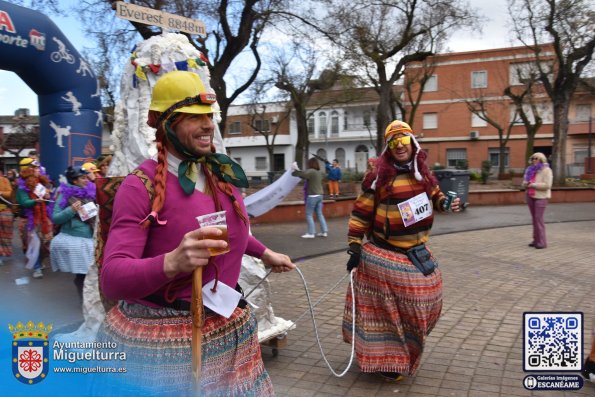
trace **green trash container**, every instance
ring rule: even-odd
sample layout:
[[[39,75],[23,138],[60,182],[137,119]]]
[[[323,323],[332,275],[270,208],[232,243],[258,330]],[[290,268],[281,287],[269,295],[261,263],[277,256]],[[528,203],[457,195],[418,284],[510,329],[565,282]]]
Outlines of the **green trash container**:
[[[440,188],[445,195],[447,191],[454,191],[460,199],[461,205],[461,209],[464,210],[469,204],[468,199],[470,179],[471,173],[466,170],[450,169],[434,170],[433,172],[439,183]]]

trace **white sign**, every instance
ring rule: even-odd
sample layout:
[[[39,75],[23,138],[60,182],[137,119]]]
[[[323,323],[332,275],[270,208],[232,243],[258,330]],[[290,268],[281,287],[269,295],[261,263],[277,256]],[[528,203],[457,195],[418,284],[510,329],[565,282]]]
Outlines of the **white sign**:
[[[185,32],[196,35],[206,36],[205,26],[203,22],[180,16],[149,8],[138,6],[120,1],[116,3],[116,13],[119,18],[137,22],[148,25],[158,26],[163,28]]]
[[[418,222],[432,215],[432,206],[428,199],[428,195],[424,192],[402,203],[398,204],[398,207],[405,227]]]
[[[269,211],[282,202],[287,195],[292,191],[299,182],[300,178],[291,175],[292,170],[287,170],[279,179],[270,185],[245,198],[244,202],[247,212],[250,216],[257,217]]]
[[[47,191],[46,187],[39,183],[35,186],[34,193],[35,195],[42,199],[45,197]]]
[[[97,205],[93,202],[89,202],[83,205],[82,205],[78,212],[79,215],[82,221],[85,221],[97,215],[98,211]]]

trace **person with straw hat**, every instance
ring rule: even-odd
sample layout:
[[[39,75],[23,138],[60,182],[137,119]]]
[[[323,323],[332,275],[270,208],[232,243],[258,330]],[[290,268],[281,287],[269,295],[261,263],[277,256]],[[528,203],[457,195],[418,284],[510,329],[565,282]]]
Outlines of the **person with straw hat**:
[[[386,380],[397,381],[402,378],[401,374],[414,375],[419,365],[425,340],[440,316],[442,304],[442,280],[441,273],[433,256],[426,247],[433,221],[433,211],[445,212],[446,196],[441,192],[437,182],[426,164],[427,155],[421,149],[409,124],[395,119],[386,129],[384,136],[386,146],[362,184],[364,190],[356,200],[349,222],[348,238],[350,259],[347,264],[348,271],[354,271],[353,278],[356,309],[356,318],[352,319],[352,296],[349,288],[346,299],[343,323],[343,338],[349,344],[355,337],[355,348],[359,366],[363,372],[376,373]],[[454,198],[450,210],[459,211],[460,199]],[[350,333],[355,320],[355,334]]]
[[[246,254],[259,258],[275,272],[287,272],[295,267],[288,256],[270,250],[249,234],[249,223],[239,187],[247,186],[246,176],[240,166],[227,156],[216,152],[213,144],[215,95],[206,89],[198,74],[187,71],[172,71],[160,77],[153,89],[147,124],[156,129],[157,160],[146,160],[137,169],[150,179],[155,194],[149,195],[147,186],[137,174],[128,175],[118,189],[114,202],[112,220],[100,270],[100,287],[106,298],[120,302],[108,312],[97,337],[98,342],[117,342],[119,349],[127,354],[128,379],[141,392],[151,395],[168,395],[185,396],[190,394],[235,396],[244,395],[273,396],[272,384],[262,362],[255,318],[237,291],[242,255]],[[204,322],[199,329],[202,340],[201,367],[197,386],[191,346],[194,324],[190,301],[194,299],[193,277],[200,269],[202,273],[203,296],[213,296],[221,302],[204,307]],[[196,217],[225,210],[229,242],[221,240],[222,231],[215,228],[199,228]],[[208,249],[228,249],[227,253],[212,257]],[[226,308],[231,308],[231,315],[223,314]],[[200,318],[194,319],[200,325]]]

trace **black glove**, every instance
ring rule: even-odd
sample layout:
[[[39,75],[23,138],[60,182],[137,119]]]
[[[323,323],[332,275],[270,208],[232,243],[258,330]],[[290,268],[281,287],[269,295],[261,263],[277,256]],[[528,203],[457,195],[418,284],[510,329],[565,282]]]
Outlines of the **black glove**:
[[[352,244],[347,252],[350,254],[350,258],[347,263],[346,267],[348,272],[351,272],[352,269],[358,266],[360,261],[361,255],[361,246],[357,244]]]

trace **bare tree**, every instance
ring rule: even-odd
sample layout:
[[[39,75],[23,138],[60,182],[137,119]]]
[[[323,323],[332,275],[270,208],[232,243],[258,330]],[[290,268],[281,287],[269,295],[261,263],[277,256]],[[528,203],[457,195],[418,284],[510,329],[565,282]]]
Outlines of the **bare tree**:
[[[514,122],[516,118],[514,116],[508,123],[504,123],[500,120],[508,120],[508,117],[501,117],[508,114],[509,103],[500,101],[494,103],[489,101],[488,97],[484,96],[480,96],[475,98],[464,100],[470,112],[476,115],[483,120],[496,129],[498,134],[499,160],[499,166],[498,175],[501,176],[505,173],[505,168],[506,146],[509,140]]]
[[[414,121],[418,106],[421,102],[423,95],[423,89],[425,85],[435,72],[435,66],[432,57],[428,57],[421,62],[413,62],[407,66],[408,71],[405,72],[405,77],[403,85],[410,110],[408,113],[406,104],[401,101],[396,101],[396,106],[399,107],[403,120],[405,121],[415,130],[414,125]]]
[[[259,81],[257,80],[251,88],[250,98],[248,106],[250,117],[250,127],[256,132],[264,137],[269,160],[269,171],[274,171],[274,163],[275,141],[278,135],[281,131],[281,127],[285,121],[289,119],[292,109],[289,103],[284,103],[276,104],[275,108],[280,106],[284,109],[281,111],[271,112],[271,106],[267,106],[264,102],[267,92],[271,87],[272,82],[268,81]]]
[[[174,1],[154,0],[130,0],[129,3],[204,21],[207,30],[206,37],[191,36],[185,33],[193,45],[207,56],[209,69],[211,74],[211,85],[216,92],[221,111],[220,131],[224,133],[228,109],[232,102],[253,83],[261,68],[262,61],[259,52],[259,43],[265,29],[271,21],[274,11],[285,7],[286,0],[246,0],[239,2],[224,0],[178,0]],[[121,60],[129,57],[132,45],[141,38],[145,39],[161,33],[162,28],[117,19],[114,10],[118,0],[82,0],[75,3],[73,11],[80,15],[89,35],[98,41],[98,51],[89,59],[96,70],[100,71],[99,75],[105,99],[114,98],[118,85],[114,78],[116,68],[112,68],[110,73],[100,73],[107,58]],[[54,0],[41,0],[39,6],[54,11],[61,11]],[[235,73],[230,77],[230,70],[237,70],[239,66],[233,64],[241,57],[241,73]],[[232,87],[228,86],[228,78],[237,78]]]
[[[15,124],[12,128],[12,132],[4,134],[0,143],[0,147],[11,154],[16,158],[17,164],[21,158],[21,152],[26,149],[34,148],[38,142],[39,138],[39,125],[31,125],[27,123],[25,119],[16,117],[15,120]]]
[[[595,43],[595,35],[592,30],[595,25],[595,13],[592,2],[588,0],[509,0],[509,11],[514,24],[514,31],[520,41],[534,52],[536,60],[535,64],[539,72],[539,78],[552,102],[553,108],[553,121],[554,137],[552,159],[553,164],[554,184],[561,185],[565,183],[566,153],[566,144],[569,121],[568,116],[571,98],[579,83],[581,75],[592,59]],[[553,72],[551,74],[546,61],[553,58],[555,62]]]
[[[318,6],[318,20],[314,21],[310,16],[315,14],[311,12],[301,20],[323,33],[336,47],[347,55],[346,59],[351,60],[345,65],[351,70],[356,70],[365,76],[366,80],[373,86],[379,97],[379,103],[376,109],[377,151],[382,147],[383,137],[380,132],[395,117],[395,108],[391,105],[398,99],[394,97],[393,86],[402,77],[405,64],[414,61],[421,61],[440,49],[449,32],[460,28],[472,26],[476,20],[473,9],[462,0],[397,0],[356,3],[344,0],[325,0],[320,2],[325,8]]]

